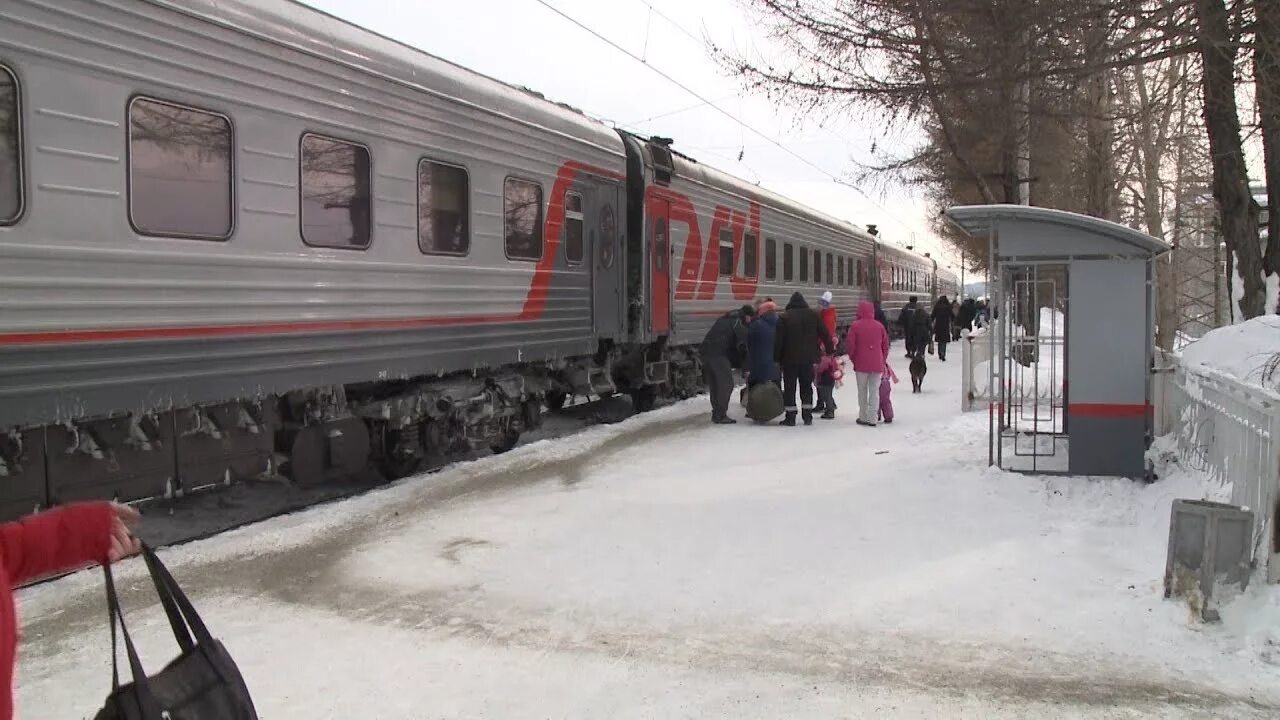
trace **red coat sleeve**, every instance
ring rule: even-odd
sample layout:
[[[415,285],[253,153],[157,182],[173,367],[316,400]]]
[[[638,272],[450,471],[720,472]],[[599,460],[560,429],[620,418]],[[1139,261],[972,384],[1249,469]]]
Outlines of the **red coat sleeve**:
[[[114,511],[109,503],[96,502],[92,503],[76,503],[0,525],[0,559],[9,575],[10,584],[15,586],[29,580],[60,571],[107,560]]]
[[[890,343],[887,332],[881,324],[880,329],[883,358],[887,361],[890,349]]]

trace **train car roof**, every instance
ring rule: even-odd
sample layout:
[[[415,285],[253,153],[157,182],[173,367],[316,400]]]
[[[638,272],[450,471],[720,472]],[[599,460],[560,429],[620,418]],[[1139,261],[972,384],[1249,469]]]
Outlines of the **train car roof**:
[[[792,214],[802,219],[853,235],[869,242],[874,241],[882,248],[923,263],[929,263],[931,259],[887,240],[882,236],[874,236],[850,222],[827,214],[749,182],[690,157],[671,147],[675,175],[701,182],[711,187],[727,191],[743,197],[755,199],[764,204]]]
[[[148,0],[148,2],[318,57],[352,67],[399,84],[475,107],[479,111],[498,114],[623,155],[621,137],[611,128],[570,107],[547,100],[538,93],[494,79],[293,0]]]
[[[876,238],[849,222],[829,215],[694,159],[672,148],[672,158],[676,177],[695,181],[745,198],[754,199],[762,204],[791,214],[801,219],[854,235],[869,242]]]

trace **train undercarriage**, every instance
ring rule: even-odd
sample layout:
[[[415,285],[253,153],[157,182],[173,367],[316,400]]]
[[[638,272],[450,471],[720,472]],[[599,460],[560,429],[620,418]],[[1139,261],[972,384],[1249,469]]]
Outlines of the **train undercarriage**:
[[[499,454],[516,446],[522,434],[541,425],[545,412],[559,410],[573,398],[596,400],[624,393],[630,397],[634,412],[647,412],[664,400],[691,398],[702,390],[702,375],[696,349],[658,344],[622,348],[604,344],[594,356],[449,375],[304,389],[283,394],[164,411],[117,414],[0,434],[0,517],[10,519],[53,505],[88,499],[113,499],[129,503],[170,498],[244,481],[282,476],[295,484],[321,483],[374,470],[387,480],[409,476],[485,448]]]

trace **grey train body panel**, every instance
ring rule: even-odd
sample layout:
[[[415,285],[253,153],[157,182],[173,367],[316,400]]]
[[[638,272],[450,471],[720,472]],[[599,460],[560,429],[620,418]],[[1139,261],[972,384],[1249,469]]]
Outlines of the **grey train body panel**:
[[[931,261],[878,241],[876,236],[673,152],[662,142],[621,133],[576,111],[287,0],[9,0],[0,5],[0,402],[0,514],[7,518],[49,503],[96,496],[137,500],[281,470],[298,482],[354,473],[374,461],[388,477],[408,474],[425,458],[480,447],[504,450],[568,394],[630,392],[637,411],[649,408],[658,394],[687,398],[702,382],[695,348],[718,314],[770,295],[782,306],[799,289],[813,306],[830,289],[843,329],[861,299],[906,300],[899,266],[921,269]],[[793,248],[791,277],[783,276],[786,246]],[[932,265],[932,285],[942,288],[945,274]],[[728,266],[719,272],[722,225]],[[802,249],[809,269],[804,281],[797,272]]]
[[[615,133],[560,107],[287,2],[227,3],[158,3],[75,1],[53,5],[31,2],[8,3],[0,27],[0,63],[12,68],[20,81],[27,176],[25,213],[17,225],[0,229],[0,334],[296,324],[272,343],[227,332],[212,338],[148,342],[134,351],[95,341],[0,346],[0,427],[67,420],[70,411],[88,415],[223,400],[228,391],[251,390],[258,394],[290,389],[303,371],[313,384],[460,370],[592,353],[598,331],[617,332],[616,322],[593,327],[591,263],[565,264],[564,243],[543,237],[544,252],[556,249],[541,314],[523,318],[538,261],[508,261],[504,249],[503,186],[508,176],[540,184],[544,218],[565,161],[607,171],[605,178],[575,172],[574,190],[589,187],[614,204],[621,181],[621,141]],[[140,95],[228,116],[233,127],[234,231],[226,241],[140,236],[129,224],[128,107]],[[372,239],[366,250],[313,248],[301,242],[299,226],[299,140],[308,131],[361,144],[371,150]],[[466,168],[471,251],[464,257],[422,254],[418,247],[415,179],[420,158]],[[344,354],[340,334],[308,332],[309,327],[445,317],[445,324],[401,332],[351,334]],[[584,223],[600,243],[598,206],[590,206]],[[451,325],[471,316],[485,319],[473,329]]]
[[[793,292],[800,291],[815,310],[824,291],[831,291],[841,327],[852,321],[858,301],[870,297],[869,285],[849,281],[848,273],[834,273],[829,283],[826,278],[826,256],[855,265],[868,262],[875,238],[845,222],[826,215],[703,164],[675,154],[674,176],[669,188],[687,197],[697,211],[702,260],[693,269],[686,261],[691,231],[672,222],[672,282],[675,292],[673,345],[699,342],[717,316],[730,309],[770,296],[783,309]],[[746,219],[746,231],[751,230],[753,204],[758,208],[757,259],[754,277],[748,274],[740,238],[734,245],[732,276],[712,275],[714,292],[707,293],[707,255],[718,252],[722,240],[713,234],[718,207]],[[802,282],[798,273],[800,250],[810,253],[808,279]],[[785,279],[784,255],[787,244],[792,247],[793,271],[791,280]],[[822,280],[816,279],[812,253],[818,252],[823,259]],[[767,273],[769,240],[773,240],[774,276],[770,278]],[[692,298],[680,292],[681,285],[693,285]],[[845,275],[845,284],[836,280]]]

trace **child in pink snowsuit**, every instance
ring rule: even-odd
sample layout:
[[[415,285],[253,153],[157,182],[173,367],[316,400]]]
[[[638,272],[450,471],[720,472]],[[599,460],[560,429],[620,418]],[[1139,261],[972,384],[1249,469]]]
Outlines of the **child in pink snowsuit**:
[[[878,420],[891,424],[894,418],[894,412],[891,397],[892,383],[898,383],[898,378],[892,369],[886,363],[885,372],[881,377],[879,399]]]
[[[824,409],[821,418],[826,419],[835,419],[836,405],[833,394],[835,388],[841,384],[843,373],[842,363],[838,357],[825,354],[814,366],[814,378],[819,400]]]

